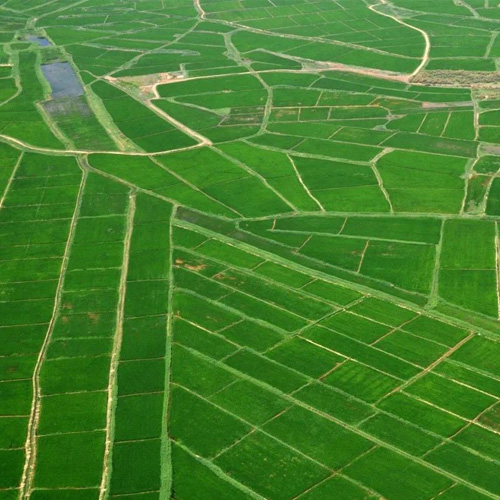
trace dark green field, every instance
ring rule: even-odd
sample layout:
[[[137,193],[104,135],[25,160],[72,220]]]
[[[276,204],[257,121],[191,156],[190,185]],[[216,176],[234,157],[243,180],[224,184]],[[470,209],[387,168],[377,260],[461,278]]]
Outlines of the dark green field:
[[[0,7],[0,500],[500,500],[500,9],[488,0],[38,0],[5,0]]]

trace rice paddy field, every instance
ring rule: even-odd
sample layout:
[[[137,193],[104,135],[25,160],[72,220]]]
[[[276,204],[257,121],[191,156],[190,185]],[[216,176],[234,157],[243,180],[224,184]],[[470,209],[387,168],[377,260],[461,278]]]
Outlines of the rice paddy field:
[[[7,0],[0,7],[0,500],[500,500],[500,7],[486,0]]]

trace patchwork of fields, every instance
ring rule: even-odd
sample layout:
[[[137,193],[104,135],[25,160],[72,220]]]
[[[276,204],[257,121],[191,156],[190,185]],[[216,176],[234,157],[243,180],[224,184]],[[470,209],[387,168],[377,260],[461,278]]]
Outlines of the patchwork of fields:
[[[500,500],[500,85],[500,9],[487,0],[153,0],[5,0],[0,8],[0,500]]]

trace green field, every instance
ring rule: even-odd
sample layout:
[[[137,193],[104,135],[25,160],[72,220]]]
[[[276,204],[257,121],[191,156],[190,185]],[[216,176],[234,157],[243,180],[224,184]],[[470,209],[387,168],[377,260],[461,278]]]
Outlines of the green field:
[[[500,89],[500,13],[489,0],[373,0],[6,0],[0,8],[0,500],[500,500]]]

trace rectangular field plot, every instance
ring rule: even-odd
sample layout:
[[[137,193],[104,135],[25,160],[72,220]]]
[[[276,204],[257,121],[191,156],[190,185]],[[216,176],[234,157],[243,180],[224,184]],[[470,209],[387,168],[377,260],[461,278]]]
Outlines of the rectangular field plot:
[[[42,404],[42,414],[38,430],[40,435],[58,433],[65,433],[81,431],[90,431],[98,429],[104,429],[106,425],[105,419],[106,395],[104,391],[94,392],[56,395],[44,397]],[[60,408],[64,408],[63,413]]]
[[[325,384],[331,385],[366,402],[375,402],[383,396],[400,385],[398,380],[363,365],[349,361],[337,368],[324,379]]]
[[[332,469],[338,469],[353,461],[356,457],[366,452],[375,445],[360,436],[346,430],[341,426],[325,418],[298,407],[293,407],[265,425],[263,429],[288,444]]]
[[[366,455],[344,470],[344,474],[380,492],[385,496],[396,499],[407,499],[409,495],[415,499],[428,499],[441,492],[453,484],[451,480],[420,464],[415,463],[387,449],[379,448]],[[394,479],[398,476],[397,471],[402,469],[406,471],[406,478],[403,483]]]
[[[411,364],[393,355],[386,353],[374,346],[370,346],[364,343],[350,338],[342,334],[338,334],[326,328],[313,326],[313,327],[304,331],[302,335],[305,338],[337,353],[375,368],[388,375],[399,378],[408,378],[417,374],[419,370]]]
[[[44,488],[81,488],[98,487],[100,482],[105,435],[103,431],[85,433],[54,435],[40,437],[38,441],[39,445],[37,465],[37,474],[35,480],[35,487]]]
[[[248,425],[212,404],[177,386],[172,392],[170,432],[170,438],[187,446],[199,455],[206,457],[212,457],[217,455],[227,447],[247,434],[251,429]],[[211,431],[208,435],[204,430],[209,423]]]
[[[355,339],[367,343],[371,343],[386,335],[391,329],[391,327],[370,320],[347,312],[341,312],[333,316],[321,323],[331,329]]]
[[[344,357],[328,351],[312,344],[299,337],[293,337],[267,351],[266,355],[284,365],[313,377],[317,378],[333,369],[339,363],[345,361]]]
[[[377,347],[385,351],[393,354],[419,366],[426,367],[446,353],[447,349],[445,346],[429,341],[420,337],[409,334],[403,331],[397,331],[385,337],[376,343]]]
[[[446,222],[444,226],[442,249],[440,262],[439,295],[445,300],[482,313],[496,316],[498,312],[496,257],[497,252],[495,240],[496,227],[494,222],[453,220]],[[477,245],[477,241],[481,241],[481,246]],[[468,238],[463,238],[466,233]]]
[[[224,363],[251,377],[261,381],[286,393],[296,390],[303,386],[307,381],[306,377],[283,366],[275,362],[271,362],[265,358],[252,353],[249,351],[242,350],[227,359]]]
[[[331,386],[319,383],[313,383],[306,386],[295,393],[297,400],[319,411],[323,414],[334,418],[341,422],[355,425],[368,418],[375,413],[373,407]]]
[[[217,392],[209,398],[213,402],[231,413],[243,418],[253,424],[258,425],[263,423],[281,412],[291,405],[290,402],[265,389],[258,385],[245,380],[235,380],[235,382],[228,385]]]
[[[458,157],[403,151],[395,151],[383,157],[377,162],[377,166],[396,212],[459,213],[464,185],[462,176],[465,170],[466,160]]]
[[[362,423],[359,427],[363,430],[387,443],[407,452],[415,456],[420,456],[437,446],[441,441],[440,437],[432,435],[418,427],[386,414],[379,414]]]
[[[180,500],[187,500],[196,496],[201,500],[209,500],[216,498],[223,500],[244,500],[248,498],[248,494],[239,489],[229,482],[220,477],[217,473],[209,468],[191,453],[186,451],[178,445],[174,445],[172,450],[173,482],[173,487],[176,497]]]
[[[143,491],[152,491],[159,489],[161,472],[158,456],[160,452],[161,444],[159,439],[155,440],[137,441],[129,441],[115,444],[113,452],[113,469],[116,471],[111,480],[110,489],[111,493],[115,495],[126,493],[139,493]],[[128,474],[129,469],[135,472],[133,474]]]
[[[247,484],[258,493],[278,499],[286,499],[291,498],[326,478],[329,474],[327,469],[300,454],[289,449],[279,442],[257,431],[241,441],[216,459],[215,463],[233,477]]]
[[[465,418],[473,419],[490,406],[495,403],[495,399],[492,397],[443,378],[430,373],[405,389],[405,391],[448,411]]]

